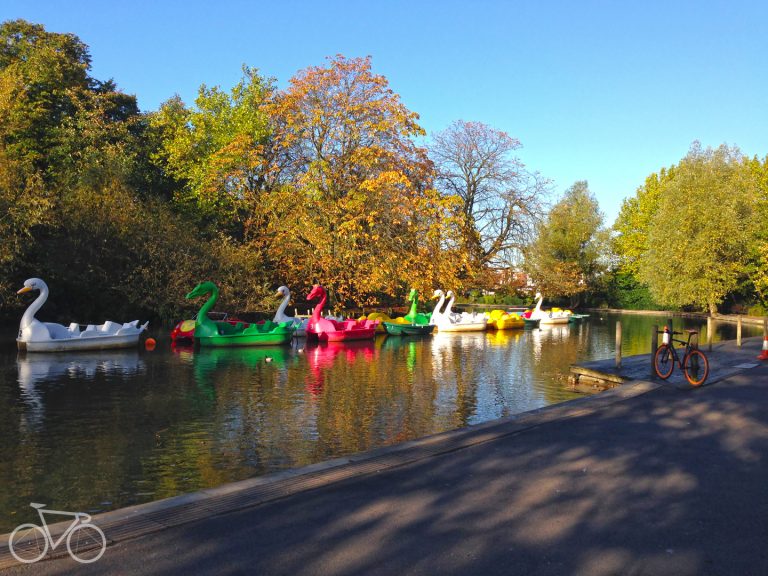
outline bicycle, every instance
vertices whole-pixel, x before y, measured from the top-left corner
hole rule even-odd
[[[9,539],[9,550],[16,560],[23,563],[33,563],[42,559],[48,551],[49,545],[53,551],[66,538],[67,549],[71,557],[78,562],[86,564],[94,562],[101,558],[106,548],[106,538],[102,530],[91,522],[92,518],[89,514],[50,510],[44,510],[45,504],[30,503],[31,507],[37,509],[43,527],[32,523],[22,524],[15,528]],[[73,516],[74,520],[55,542],[46,522],[45,513],[58,515]]]
[[[684,374],[686,379],[691,386],[697,387],[702,385],[708,376],[709,372],[709,363],[707,357],[698,347],[696,342],[692,342],[692,338],[698,335],[698,330],[685,330],[688,335],[687,340],[675,339],[674,335],[682,334],[682,332],[670,332],[666,326],[663,331],[658,331],[659,334],[664,334],[662,344],[656,351],[654,355],[654,369],[657,376],[665,380],[671,376],[676,362]],[[685,352],[681,361],[674,344],[675,342],[685,345]]]

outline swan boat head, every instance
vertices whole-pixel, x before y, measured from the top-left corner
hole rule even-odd
[[[48,292],[48,287],[46,283],[42,280],[38,278],[29,278],[24,283],[24,287],[17,291],[17,294],[22,294],[34,290],[39,290],[41,293]]]
[[[285,298],[290,298],[291,293],[290,292],[289,288],[286,286],[280,286],[277,290],[277,295],[281,296]]]
[[[319,284],[315,284],[310,292],[307,297],[307,301],[309,301],[318,298],[323,298],[327,296],[325,289]]]
[[[209,281],[205,281],[200,283],[191,291],[184,297],[187,299],[191,299],[213,293],[217,291],[217,286],[213,282]]]

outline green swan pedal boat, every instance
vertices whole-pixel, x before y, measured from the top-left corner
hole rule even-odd
[[[214,322],[208,317],[208,313],[216,303],[219,293],[218,287],[212,282],[206,281],[197,285],[185,298],[190,299],[210,295],[199,311],[193,339],[204,347],[245,346],[269,346],[286,344],[290,342],[295,330],[293,323],[289,322],[276,323],[271,321],[266,321],[262,324],[251,324],[246,326],[242,323],[232,324]]]
[[[430,324],[430,320],[431,314],[418,313],[418,291],[412,288],[408,298],[411,303],[410,312],[402,318],[398,318],[391,322],[387,321],[383,322],[386,331],[389,335],[398,336],[421,335],[428,335],[433,333],[436,325]]]
[[[435,326],[427,324],[428,325],[406,324],[384,322],[385,329],[389,335],[398,336],[421,335],[430,335],[434,330]]]

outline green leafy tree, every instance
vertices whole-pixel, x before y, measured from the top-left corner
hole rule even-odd
[[[57,173],[51,151],[58,141],[58,129],[64,118],[74,110],[79,93],[100,86],[90,80],[87,73],[90,63],[87,47],[73,35],[46,32],[43,26],[19,20],[0,23],[0,238],[3,248],[0,258],[0,291],[5,295],[24,266],[37,229],[55,221],[56,193],[54,185]]]
[[[756,179],[744,167],[744,159],[738,149],[723,145],[716,149],[703,149],[695,142],[687,156],[680,162],[672,176],[661,187],[659,205],[648,229],[648,246],[638,260],[638,275],[641,281],[648,285],[655,299],[663,304],[707,310],[712,314],[729,293],[736,288],[748,269],[751,245],[755,237],[756,223],[754,216],[758,207],[759,191]]]
[[[755,299],[762,304],[764,309],[768,307],[768,227],[758,224],[755,228],[755,236],[749,246],[750,252],[750,264],[748,268],[749,278],[748,286],[745,287],[745,296],[748,300]],[[761,160],[756,157],[745,161],[744,168],[747,172],[749,178],[753,178],[757,192],[756,197],[756,221],[764,223],[768,221],[768,155]]]
[[[650,227],[659,209],[664,186],[674,178],[676,169],[673,165],[670,169],[663,168],[657,173],[652,174],[647,177],[643,185],[637,189],[635,196],[624,200],[618,216],[614,226],[613,249],[618,259],[618,265],[621,271],[636,276],[638,272],[639,261],[649,248],[648,235]]]
[[[272,81],[261,76],[253,69],[244,66],[242,80],[228,93],[217,87],[201,86],[193,108],[187,108],[178,96],[166,101],[157,113],[150,116],[150,124],[154,138],[158,143],[158,149],[154,156],[155,162],[180,183],[180,189],[176,196],[177,202],[195,217],[200,228],[207,228],[215,233],[223,232],[242,241],[251,223],[249,219],[260,212],[258,206],[262,193],[270,187],[275,175],[267,171],[264,160],[269,153],[270,122],[264,108],[273,91]]]
[[[552,208],[545,222],[539,227],[537,239],[525,250],[525,269],[542,292],[558,296],[571,296],[572,306],[577,304],[580,295],[590,290],[606,266],[607,233],[603,228],[603,217],[596,200],[589,190],[587,181],[579,181],[568,189],[561,200]]]
[[[114,319],[154,316],[171,317],[184,303],[183,295],[202,277],[217,278],[231,304],[241,310],[257,304],[267,289],[259,283],[258,266],[249,250],[217,235],[209,241],[201,240],[194,225],[178,214],[164,198],[169,183],[163,173],[148,162],[159,141],[138,109],[135,98],[120,92],[112,81],[102,82],[90,77],[90,58],[87,47],[75,35],[48,33],[42,26],[21,21],[0,24],[0,243],[0,307],[6,316],[23,304],[13,291],[25,277],[43,275],[53,290],[45,314],[63,320],[102,321],[106,315]],[[158,186],[159,194],[149,186]]]

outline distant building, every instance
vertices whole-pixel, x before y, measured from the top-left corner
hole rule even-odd
[[[499,291],[510,292],[531,293],[535,291],[535,287],[533,281],[527,273],[517,268],[487,268],[486,273],[485,284],[488,288],[484,290],[484,294],[494,294]]]

